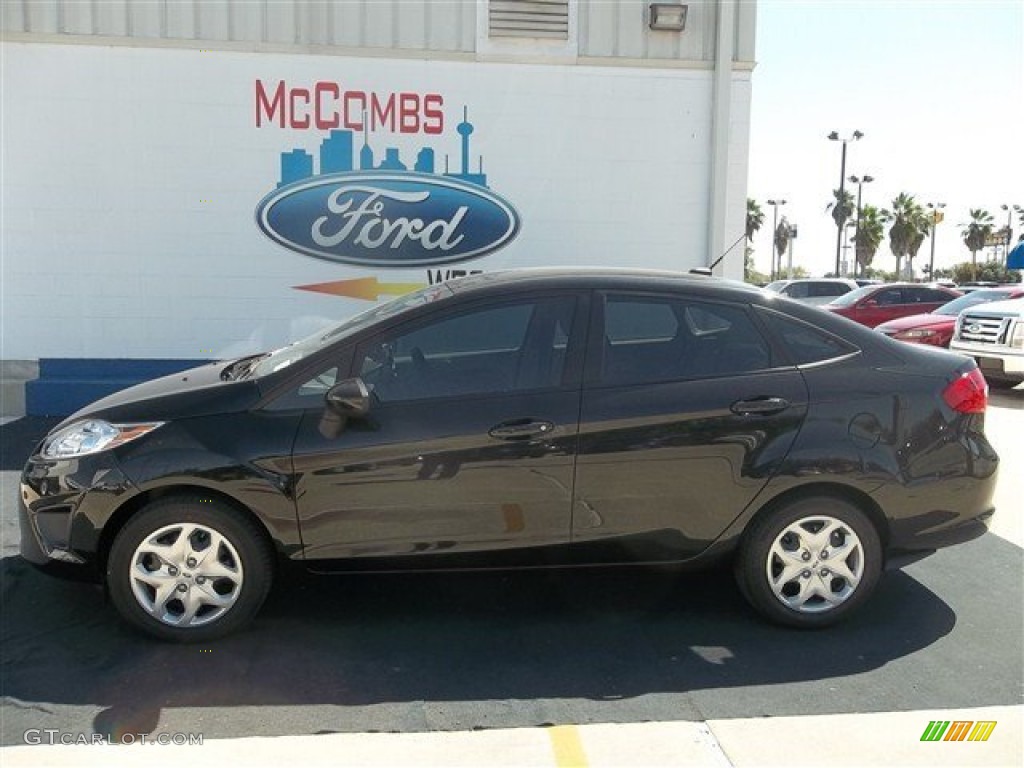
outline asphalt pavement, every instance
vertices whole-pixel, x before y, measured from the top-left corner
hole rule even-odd
[[[170,762],[272,764],[274,755],[306,755],[310,764],[402,764],[587,765],[720,764],[1020,765],[1024,633],[1021,531],[1024,391],[994,394],[988,431],[1003,459],[995,533],[885,575],[872,601],[852,620],[834,629],[801,632],[768,626],[746,608],[727,571],[692,574],[619,568],[553,572],[312,578],[289,575],[279,582],[251,629],[206,647],[157,644],[121,625],[98,588],[54,580],[36,572],[15,556],[16,467],[50,424],[27,419],[1,426],[3,553],[0,563],[3,714],[0,725],[5,765],[120,764],[138,754],[123,746],[34,747],[30,731],[50,731],[122,743],[126,734],[203,734],[204,746],[150,746]],[[943,718],[998,721],[989,742],[936,745],[919,741],[930,721]]]

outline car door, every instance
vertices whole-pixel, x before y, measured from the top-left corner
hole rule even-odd
[[[921,285],[923,286],[908,286],[904,288],[905,301],[908,305],[906,314],[900,316],[905,316],[930,313],[952,300],[955,296],[937,289]]]
[[[368,417],[349,420],[340,431],[323,426],[329,415],[321,399],[304,413],[293,452],[297,511],[307,559],[329,569],[327,561],[342,558],[405,558],[422,555],[452,555],[566,544],[570,530],[572,473],[577,440],[585,296],[565,294],[522,298],[444,309],[365,338],[353,351],[349,375],[361,377],[372,394]]]
[[[802,376],[793,366],[781,365],[747,306],[674,295],[610,293],[595,301],[582,403],[573,523],[573,547],[580,559],[613,560],[640,559],[650,561],[687,559],[702,552],[754,499],[786,456],[807,410],[807,392]]]
[[[902,316],[901,311],[905,302],[902,288],[897,286],[882,288],[861,300],[856,306],[853,318],[858,322],[871,328],[893,318]]]

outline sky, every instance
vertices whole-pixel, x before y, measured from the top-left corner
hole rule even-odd
[[[900,192],[912,193],[918,202],[946,203],[944,222],[937,226],[936,269],[971,260],[959,234],[973,207],[992,212],[997,228],[1005,226],[1007,214],[999,205],[1024,205],[1024,0],[758,0],[756,66],[752,75],[751,135],[748,195],[760,203],[766,219],[753,241],[756,268],[769,271],[773,211],[767,199],[788,200],[778,211],[798,228],[792,261],[818,276],[835,268],[836,228],[826,208],[840,180],[841,144],[825,138],[832,130],[847,138],[859,129],[865,137],[848,145],[846,175],[871,175],[876,181],[863,186],[863,203],[887,208]],[[872,266],[894,270],[887,229]],[[915,262],[926,263],[932,245],[926,240]],[[1014,242],[1021,230],[1014,215]]]

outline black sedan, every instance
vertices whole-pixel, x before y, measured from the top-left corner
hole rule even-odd
[[[822,627],[846,616],[868,598],[882,572],[987,531],[999,459],[984,436],[985,382],[973,361],[943,351],[898,343],[850,321],[741,284],[665,273],[539,270],[477,275],[415,292],[315,336],[267,354],[208,365],[124,390],[73,414],[41,442],[23,471],[20,508],[23,557],[49,571],[103,581],[117,610],[131,623],[163,639],[201,642],[237,629],[255,617],[279,565],[292,562],[316,572],[558,566],[627,563],[705,565],[730,559],[743,595],[767,619],[797,627]]]

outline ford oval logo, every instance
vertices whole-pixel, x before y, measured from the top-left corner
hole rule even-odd
[[[360,171],[319,176],[279,187],[257,204],[256,215],[258,226],[271,239],[288,248],[310,256],[346,264],[381,267],[408,267],[452,263],[479,257],[507,245],[519,232],[519,216],[511,205],[485,187],[449,177],[421,173]]]

